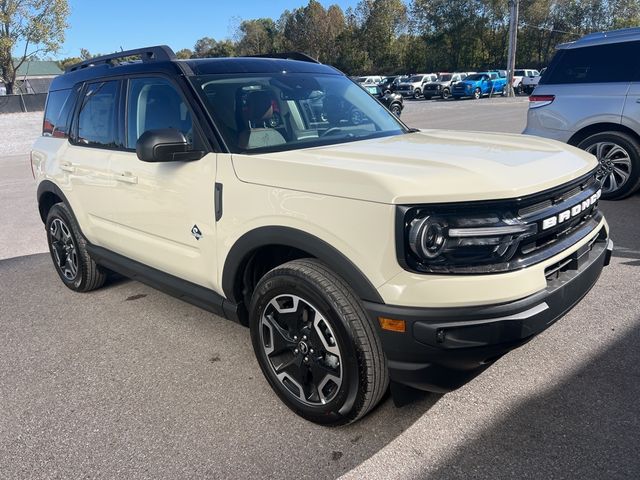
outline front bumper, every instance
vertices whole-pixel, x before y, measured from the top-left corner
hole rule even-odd
[[[419,308],[392,306],[365,302],[365,307],[378,329],[388,361],[390,379],[395,382],[422,390],[444,392],[458,388],[476,376],[507,352],[525,343],[564,315],[584,297],[596,282],[604,266],[608,265],[614,243],[606,237],[599,239],[587,248],[576,251],[556,270],[554,266],[548,268],[549,274],[546,289],[524,298],[504,304],[454,308]],[[379,317],[404,320],[406,324],[405,334],[380,329]]]

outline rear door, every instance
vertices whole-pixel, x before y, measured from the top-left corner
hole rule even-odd
[[[630,128],[640,136],[640,63],[636,60],[640,58],[640,42],[634,42],[630,44],[630,50],[632,48],[635,61],[635,72],[633,72],[633,80],[630,85],[626,99],[621,122],[625,126]]]
[[[71,205],[82,226],[83,232],[91,242],[100,245],[105,232],[102,220],[107,217],[111,208],[111,189],[113,182],[109,170],[109,165],[112,153],[121,146],[118,133],[119,125],[118,111],[121,84],[120,80],[111,80],[107,79],[90,82],[81,90],[79,102],[69,138],[69,142],[60,153],[60,168],[66,177],[60,187],[69,191]]]
[[[637,42],[623,42],[559,50],[535,90],[535,95],[554,95],[555,99],[549,107],[544,107],[544,128],[563,132],[567,139],[574,133],[592,124],[605,122],[620,124],[627,94],[637,66]]]

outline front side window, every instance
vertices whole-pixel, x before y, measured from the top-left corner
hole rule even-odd
[[[111,148],[119,146],[117,132],[118,118],[118,101],[119,81],[94,82],[87,86],[78,117],[78,134],[77,143],[85,145]]]
[[[168,80],[158,77],[151,77],[147,78],[134,78],[129,81],[128,92],[127,123],[127,148],[134,148],[139,137],[148,130],[165,129],[171,128],[176,129],[183,133],[189,144],[193,144],[193,124],[190,110],[180,94]]]
[[[367,92],[344,76],[328,74],[302,74],[281,72],[272,74],[238,75],[205,75],[189,77],[200,94],[230,150],[236,153],[246,152],[251,153],[286,150],[338,143],[377,137],[402,134],[406,129],[391,113],[372,98]]]

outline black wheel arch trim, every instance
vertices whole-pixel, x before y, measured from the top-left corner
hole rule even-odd
[[[242,293],[237,288],[243,275],[244,269],[254,252],[262,247],[275,246],[282,246],[294,248],[308,253],[324,263],[347,282],[362,300],[383,304],[384,302],[376,289],[356,265],[342,253],[325,241],[308,233],[294,228],[281,226],[267,226],[257,228],[246,233],[237,240],[226,257],[222,274],[222,289],[226,298],[235,303],[243,303]]]
[[[77,218],[75,218],[75,214],[67,198],[60,188],[56,184],[49,180],[44,180],[38,185],[37,190],[37,197],[39,213],[43,223],[46,223],[46,215],[43,210],[42,199],[45,194],[50,193],[56,195],[63,202],[67,205],[71,214],[78,225]]]

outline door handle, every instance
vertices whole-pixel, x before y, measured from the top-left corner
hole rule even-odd
[[[115,175],[115,179],[118,181],[125,183],[133,184],[137,184],[138,182],[138,177],[134,175],[129,172],[123,172],[125,173]]]
[[[76,171],[76,167],[75,167],[70,163],[66,162],[59,165],[60,170],[71,173],[73,173]]]

